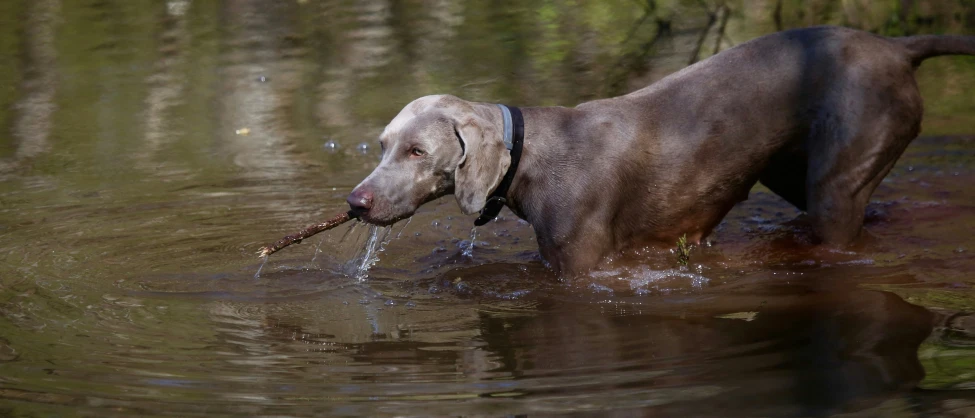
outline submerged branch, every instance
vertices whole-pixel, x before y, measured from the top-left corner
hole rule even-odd
[[[324,222],[310,226],[302,230],[295,234],[289,235],[270,245],[265,246],[260,249],[258,253],[259,257],[265,257],[293,244],[298,243],[307,238],[319,233],[336,227],[354,218],[352,211],[340,214]]]

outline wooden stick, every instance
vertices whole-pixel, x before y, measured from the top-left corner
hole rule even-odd
[[[307,238],[319,233],[336,227],[354,218],[352,211],[340,214],[324,222],[310,226],[302,230],[295,234],[289,235],[270,245],[265,246],[260,249],[258,253],[259,257],[265,257],[293,244],[298,243]]]

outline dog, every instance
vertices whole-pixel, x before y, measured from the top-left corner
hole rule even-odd
[[[425,96],[410,103],[389,123],[379,138],[383,153],[380,165],[353,190],[347,199],[353,214],[369,224],[388,225],[412,215],[422,204],[453,193],[463,213],[494,217],[502,204],[534,226],[541,257],[557,272],[572,275],[590,270],[606,257],[633,246],[675,242],[682,235],[691,243],[702,241],[737,202],[743,201],[757,181],[808,215],[816,242],[843,247],[858,238],[869,197],[919,131],[923,108],[913,71],[928,57],[953,54],[975,55],[975,36],[916,36],[891,38],[842,27],[810,27],[766,35],[724,51],[628,95],[583,103],[573,108],[551,107],[516,108],[466,101],[450,95]],[[523,129],[523,140],[509,152],[511,130]],[[513,127],[512,115],[524,122]]]

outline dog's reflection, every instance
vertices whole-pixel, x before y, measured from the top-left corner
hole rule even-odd
[[[769,296],[756,309],[753,298],[743,303],[711,301],[705,306],[677,308],[673,313],[640,313],[638,308],[608,309],[605,305],[552,303],[530,318],[507,318],[482,315],[482,334],[494,355],[512,375],[525,382],[521,387],[527,396],[537,396],[541,403],[549,399],[571,399],[590,393],[602,397],[604,407],[615,404],[623,415],[694,415],[698,414],[745,415],[816,415],[868,407],[912,390],[925,375],[917,354],[918,345],[930,334],[936,315],[889,292],[858,290],[852,291]],[[719,315],[737,309],[750,311],[734,315]],[[558,390],[558,381],[573,382]],[[534,392],[534,382],[545,387]],[[615,400],[616,391],[626,395]]]
[[[409,387],[419,394],[463,393],[476,395],[476,400],[438,401],[417,410],[475,414],[490,409],[516,414],[561,414],[570,412],[600,416],[816,416],[848,411],[872,411],[892,400],[916,404],[932,397],[915,389],[926,373],[918,358],[918,347],[946,317],[905,301],[893,293],[858,289],[852,285],[818,287],[813,279],[791,286],[764,283],[752,288],[714,289],[693,294],[649,297],[614,295],[618,303],[607,303],[555,282],[526,294],[519,291],[533,275],[514,266],[493,265],[487,275],[478,267],[460,269],[411,287],[438,288],[437,298],[410,308],[376,311],[376,324],[353,320],[368,317],[370,307],[351,304],[320,318],[269,315],[264,322],[269,346],[293,358],[322,363],[319,371],[334,377],[330,364],[381,365],[386,372],[376,374],[374,367],[343,368],[341,378],[377,384],[355,389],[371,395],[384,393],[384,382],[425,380],[426,386]],[[291,380],[310,379],[310,374],[295,372]],[[326,344],[329,349],[318,353],[316,344]],[[441,376],[451,376],[449,381],[436,380]],[[497,295],[517,296],[514,300]]]

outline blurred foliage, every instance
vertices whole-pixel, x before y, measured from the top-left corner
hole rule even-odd
[[[975,346],[955,346],[936,340],[923,343],[918,350],[918,355],[925,372],[925,377],[919,384],[919,388],[940,390],[949,389],[975,389]]]
[[[97,105],[56,116],[75,128],[100,119],[93,114],[143,107],[149,88],[118,88],[127,76],[153,82],[152,73],[177,56],[178,65],[163,68],[169,76],[189,81],[185,105],[195,109],[186,122],[200,127],[212,124],[214,109],[206,104],[219,94],[218,61],[289,59],[300,60],[293,72],[275,77],[296,77],[303,93],[290,96],[292,117],[318,131],[336,132],[353,123],[379,129],[407,102],[421,95],[447,92],[475,100],[502,101],[524,105],[568,105],[632,91],[694,62],[749,39],[781,29],[823,24],[845,25],[887,35],[931,33],[975,33],[975,0],[818,0],[808,1],[790,0],[543,0],[484,2],[456,0],[371,0],[352,2],[331,0],[211,2],[191,2],[184,0],[106,0],[94,3],[43,0],[59,7],[52,13],[23,0],[4,2],[0,10],[5,21],[0,27],[0,82],[8,87],[0,90],[0,128],[7,133],[27,91],[38,45],[30,42],[37,21],[56,21],[53,64],[61,85],[57,96],[64,101],[84,100]],[[926,63],[918,75],[928,106],[926,134],[967,133],[975,123],[975,98],[962,92],[975,90],[975,59],[939,58]],[[138,134],[117,127],[110,136],[98,135],[111,148]],[[340,120],[321,117],[323,106],[347,106],[350,113]],[[16,143],[12,135],[2,135],[0,156],[11,155]],[[129,112],[126,117],[141,117],[141,112]]]

